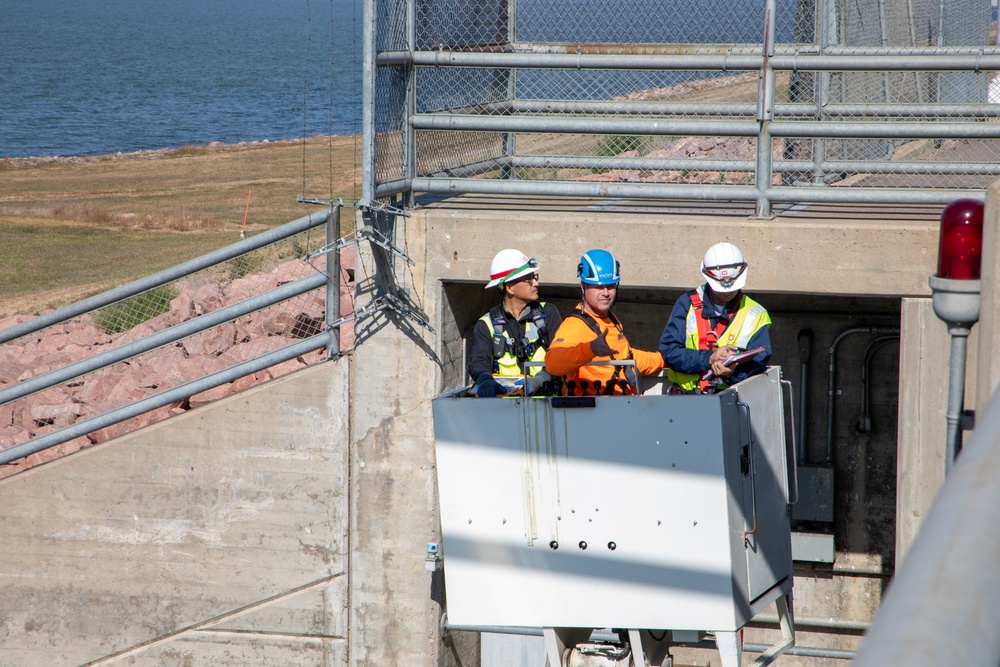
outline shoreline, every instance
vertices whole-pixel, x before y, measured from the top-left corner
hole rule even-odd
[[[51,164],[82,164],[98,162],[120,161],[201,155],[207,153],[240,150],[250,150],[262,148],[278,148],[293,145],[313,145],[329,141],[346,140],[353,140],[361,135],[352,134],[335,134],[331,135],[314,135],[305,138],[283,139],[268,139],[231,143],[216,141],[200,144],[187,144],[174,148],[147,149],[134,151],[121,151],[89,155],[72,155],[13,157],[0,157],[0,170],[8,168],[14,169],[41,166]]]

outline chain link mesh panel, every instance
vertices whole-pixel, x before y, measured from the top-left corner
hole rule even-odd
[[[785,64],[761,68],[767,16],[762,0],[690,0],[677,7],[658,0],[624,4],[598,0],[413,0],[415,51],[484,54],[466,65],[435,57],[436,66],[417,65],[413,107],[421,118],[417,132],[416,176],[545,181],[616,180],[639,183],[810,184],[846,187],[981,189],[1000,174],[1000,144],[986,127],[1000,116],[1000,81],[975,58],[1000,55],[993,42],[991,6],[984,0],[861,0],[776,0],[773,27],[776,56],[785,56]],[[405,118],[405,74],[411,66],[396,65],[393,82],[375,96],[384,118]],[[773,121],[802,124],[801,134],[787,130],[771,142],[757,130],[747,137],[746,127],[757,126],[762,91],[773,99]],[[405,131],[400,129],[400,140],[381,139],[380,180],[397,179]],[[913,71],[911,56],[942,56],[965,55],[963,64],[952,69]],[[821,56],[842,58],[843,66],[801,70],[794,63]],[[961,128],[938,139],[927,139],[928,130],[915,128],[933,123],[961,124]],[[699,132],[697,124],[723,121],[741,124],[738,131]],[[756,179],[758,148],[771,152],[770,173]],[[589,66],[587,57],[615,58],[621,66]],[[547,65],[547,61],[577,55],[577,67]],[[405,4],[387,2],[399,13],[388,25],[407,21]],[[843,136],[822,136],[829,124],[844,124]],[[695,69],[679,66],[691,57],[711,58]],[[669,68],[650,65],[652,58],[679,63]],[[530,56],[511,66],[503,58]]]
[[[0,405],[0,447],[7,448],[160,393],[274,351],[325,330],[326,289],[318,288],[71,380],[65,383]],[[86,314],[0,345],[0,388],[5,388],[147,337],[284,285],[326,271],[326,254],[306,260],[306,255],[324,245],[325,239],[322,226],[285,239]],[[325,359],[326,349],[320,349],[178,402],[100,430],[0,468],[0,478],[40,462],[116,436],[174,414]],[[352,255],[342,253],[341,296],[348,297],[354,276]],[[341,334],[341,349],[350,349],[353,343],[350,325]]]
[[[389,67],[378,67],[375,86],[375,169],[376,179],[379,183],[404,178],[403,167],[406,120],[406,72],[403,68]]]

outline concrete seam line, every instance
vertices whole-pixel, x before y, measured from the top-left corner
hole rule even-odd
[[[258,630],[242,630],[228,629],[224,630],[206,629],[197,629],[190,632],[205,636],[210,635],[232,637],[250,636],[255,637],[275,638],[293,640],[317,640],[325,643],[329,643],[348,640],[347,638],[339,635],[326,635],[302,633],[288,633],[270,632]]]
[[[257,610],[285,600],[310,589],[322,586],[344,576],[346,572],[342,572],[304,584],[295,588],[216,616],[178,630],[147,641],[81,665],[81,667],[98,667],[119,659],[140,653],[150,648],[178,639],[184,635],[198,632],[212,624],[235,618],[247,612]]]

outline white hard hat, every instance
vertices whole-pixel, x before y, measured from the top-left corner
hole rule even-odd
[[[747,264],[741,251],[733,244],[726,242],[721,242],[710,247],[704,256],[701,270],[713,292],[724,294],[734,293],[744,287],[747,276]]]
[[[487,289],[512,281],[538,271],[538,263],[534,258],[530,258],[521,251],[514,249],[505,249],[498,252],[491,262],[490,271],[490,280],[486,286]]]

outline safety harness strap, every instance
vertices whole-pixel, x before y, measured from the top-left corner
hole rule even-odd
[[[623,377],[625,372],[623,366],[616,366],[612,377],[602,386],[601,380],[594,380],[594,395],[614,395],[615,384],[622,384],[622,390],[624,394],[624,386],[628,385],[628,380]],[[602,335],[599,324],[594,317],[577,306],[566,317],[575,317],[581,320],[598,336]],[[620,333],[623,331],[622,325],[614,313],[609,312],[608,317]],[[581,380],[581,393],[587,395],[587,380]],[[627,359],[633,359],[631,348],[629,347]],[[569,393],[573,394],[573,387],[569,387]],[[610,358],[614,361],[614,352]]]

